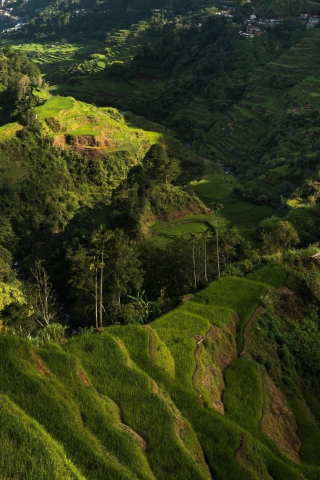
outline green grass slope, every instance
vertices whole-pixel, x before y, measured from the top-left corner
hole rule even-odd
[[[59,444],[52,439],[41,425],[27,415],[6,396],[1,394],[0,397],[0,443],[1,447],[0,478],[5,479],[13,478],[17,479],[60,480],[85,480],[85,479],[66,456],[64,451]]]
[[[243,349],[243,335],[244,329],[252,316],[255,310],[259,305],[262,298],[268,290],[268,285],[250,280],[234,277],[225,277],[217,282],[213,282],[205,289],[194,296],[193,301],[210,305],[232,308],[239,315],[239,321],[237,329],[237,346],[239,352]]]
[[[0,336],[0,440],[5,452],[0,461],[0,478],[57,479],[129,479],[156,480],[177,479],[222,480],[237,479],[320,480],[320,470],[314,460],[314,446],[304,438],[309,425],[313,425],[313,441],[317,444],[317,426],[299,404],[293,405],[303,445],[300,458],[307,464],[295,462],[283,453],[274,442],[261,435],[260,423],[264,402],[261,372],[252,361],[245,358],[230,358],[221,395],[224,408],[224,416],[211,402],[206,383],[197,382],[196,377],[212,363],[223,372],[223,351],[218,346],[225,338],[232,337],[235,349],[235,310],[243,324],[238,323],[238,336],[270,286],[285,277],[278,264],[261,270],[258,278],[266,283],[229,277],[213,283],[188,302],[146,326],[134,325],[108,327],[103,333],[79,335],[61,345],[51,344],[35,349],[28,340],[9,336]],[[22,452],[17,458],[12,452]]]

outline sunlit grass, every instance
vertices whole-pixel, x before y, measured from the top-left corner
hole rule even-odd
[[[232,277],[226,277],[216,282],[212,282],[209,286],[202,291],[197,293],[191,301],[202,303],[208,305],[227,307],[232,309],[239,315],[239,322],[237,326],[237,346],[239,353],[242,349],[243,345],[243,335],[244,329],[254,312],[259,305],[262,298],[268,290],[268,285],[240,278]]]
[[[284,283],[286,279],[288,273],[285,267],[281,264],[271,264],[255,271],[254,273],[247,275],[246,279],[253,280],[259,282],[265,283],[275,288],[280,288]]]

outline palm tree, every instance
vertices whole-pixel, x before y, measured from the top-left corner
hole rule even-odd
[[[195,234],[190,234],[190,236],[192,247],[193,266],[194,282],[194,286],[196,290],[197,288],[198,283],[197,280],[196,261],[196,256],[195,249],[196,245],[201,237],[201,234],[197,233],[193,233]]]
[[[201,236],[204,241],[204,271],[205,281],[209,280],[208,279],[207,274],[207,240],[210,238],[212,238],[212,233],[206,228],[202,230],[201,235]]]
[[[102,328],[103,304],[102,302],[103,298],[103,280],[104,258],[104,251],[105,243],[111,238],[113,234],[112,231],[108,230],[105,225],[100,225],[99,230],[95,233],[94,237],[94,241],[100,244],[101,246],[101,252],[100,275],[100,305],[99,303],[100,311],[100,328]]]
[[[211,209],[215,212],[215,219],[216,239],[216,248],[217,260],[218,278],[220,278],[221,277],[220,272],[220,267],[219,248],[219,241],[218,222],[218,213],[221,208],[223,208],[223,205],[218,203],[213,203],[210,205]]]
[[[95,272],[95,296],[94,294],[95,302],[95,321],[96,326],[97,330],[99,326],[98,319],[98,275],[99,261],[98,257],[94,256],[90,265],[90,270],[94,270]]]

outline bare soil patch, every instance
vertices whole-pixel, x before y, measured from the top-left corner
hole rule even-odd
[[[298,428],[294,417],[288,406],[284,395],[275,385],[269,376],[265,374],[262,378],[263,379],[264,401],[263,415],[260,421],[260,427],[261,431],[281,447],[287,455],[295,461],[300,462],[299,452],[301,447],[301,443],[298,436]]]
[[[145,440],[136,432],[133,430],[128,426],[122,423],[119,424],[119,425],[121,429],[133,436],[139,444],[142,451],[145,452],[147,451],[147,444]]]
[[[33,351],[32,353],[35,363],[35,367],[38,372],[45,376],[47,376],[51,375],[51,373],[46,367],[43,363],[36,355]]]
[[[88,378],[84,372],[79,368],[78,367],[78,372],[81,379],[84,384],[84,385],[89,386],[90,384],[90,382]]]

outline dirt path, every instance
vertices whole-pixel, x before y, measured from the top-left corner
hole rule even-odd
[[[196,348],[194,354],[194,356],[196,364],[196,368],[193,375],[192,380],[193,386],[197,393],[201,396],[201,394],[199,390],[196,385],[196,384],[201,372],[201,369],[199,359],[201,351],[202,345],[202,343],[206,337],[209,333],[212,327],[212,325],[211,324],[210,328],[205,335],[206,336],[197,335],[194,337],[196,341]]]
[[[243,337],[244,341],[243,344],[243,348],[241,352],[240,352],[238,356],[241,356],[245,354],[246,352],[248,342],[247,341],[247,333],[252,324],[256,321],[258,316],[263,313],[264,309],[264,308],[261,304],[254,312],[251,318],[247,324],[246,325],[243,333]]]
[[[253,480],[257,478],[264,480],[273,480],[273,479],[268,472],[265,464],[261,460],[258,455],[258,458],[253,457],[247,444],[248,442],[246,437],[243,432],[241,435],[241,441],[239,447],[236,451],[234,456],[237,463],[241,467],[248,473],[249,477]]]
[[[236,450],[235,454],[235,458],[238,464],[241,465],[241,458],[244,453],[245,453],[246,447],[246,438],[244,434],[245,433],[241,433],[241,441],[238,449]],[[251,478],[251,475],[250,476]]]

